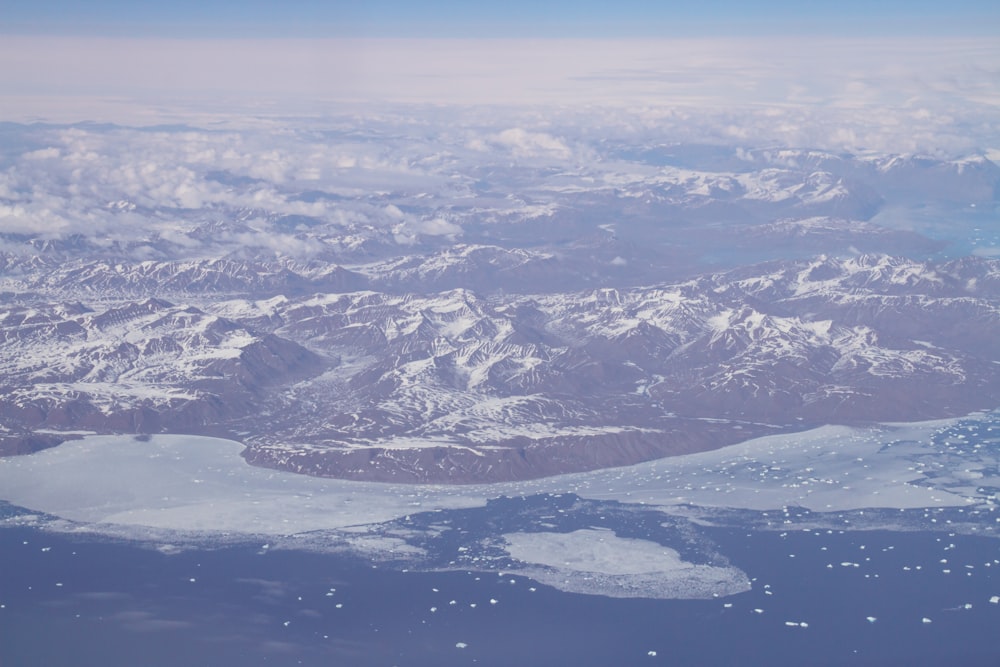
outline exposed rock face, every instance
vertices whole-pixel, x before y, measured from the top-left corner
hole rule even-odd
[[[12,456],[28,454],[61,444],[72,437],[56,434],[22,433],[20,434],[8,434],[0,435],[0,456]]]
[[[673,431],[646,432],[638,430],[592,435],[578,435],[537,439],[522,437],[494,443],[487,449],[481,448],[432,445],[409,449],[385,447],[344,448],[335,446],[301,449],[263,445],[246,449],[244,456],[252,464],[315,475],[360,480],[402,483],[481,483],[502,482],[599,469],[713,449],[761,435],[775,433],[775,429],[755,425],[735,430],[730,425],[677,419]]]

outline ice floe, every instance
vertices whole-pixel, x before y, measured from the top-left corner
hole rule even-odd
[[[243,446],[231,440],[193,436],[157,435],[143,441],[127,436],[90,436],[27,456],[0,459],[0,498],[15,504],[79,522],[133,525],[180,530],[286,535],[306,531],[359,526],[391,520],[418,511],[480,507],[490,498],[549,492],[572,492],[589,499],[608,500],[670,508],[684,505],[761,510],[803,508],[822,513],[876,507],[889,508],[962,507],[990,500],[982,486],[974,487],[950,472],[994,468],[1000,461],[1000,451],[977,451],[957,461],[963,452],[945,451],[932,440],[959,420],[903,425],[883,425],[864,429],[828,426],[801,433],[759,438],[711,452],[674,457],[626,467],[516,483],[484,485],[395,485],[324,479],[248,466],[239,455]]]
[[[711,452],[675,457],[632,466],[516,483],[484,485],[394,485],[325,479],[248,466],[240,456],[242,445],[225,439],[161,434],[141,439],[128,436],[88,436],[32,455],[0,459],[0,499],[50,517],[22,515],[18,518],[73,530],[85,530],[171,545],[185,544],[183,535],[252,536],[271,545],[347,550],[370,558],[418,559],[424,555],[417,534],[397,525],[389,535],[377,526],[421,514],[483,508],[494,498],[571,493],[588,502],[613,502],[697,521],[713,521],[713,512],[757,512],[778,527],[798,522],[800,529],[817,516],[856,528],[894,528],[893,512],[866,512],[871,508],[922,511],[924,519],[959,531],[964,520],[972,531],[997,530],[980,517],[996,511],[996,470],[1000,464],[996,413],[957,420],[853,428],[830,426],[800,433],[760,438]],[[726,595],[747,589],[746,575],[719,560],[710,565],[684,561],[675,550],[653,541],[621,537],[606,529],[560,531],[547,519],[541,532],[507,532],[502,548],[523,566],[519,573],[564,590],[620,596],[691,597]],[[449,530],[447,521],[413,529],[428,535]],[[859,562],[844,559],[841,567],[860,568]],[[953,437],[980,430],[979,439]],[[951,507],[951,516],[938,514]]]
[[[683,561],[676,550],[645,540],[618,537],[609,530],[584,529],[566,533],[515,533],[503,535],[508,553],[528,566],[525,571],[531,578],[564,591],[605,595],[611,597],[688,598],[702,598],[739,593],[751,589],[747,577],[739,568],[699,564]]]

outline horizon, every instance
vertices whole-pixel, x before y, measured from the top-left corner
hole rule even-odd
[[[267,2],[187,1],[167,6],[148,6],[114,0],[87,4],[52,0],[6,7],[0,44],[0,86],[5,92],[4,121],[53,123],[102,122],[141,126],[164,124],[248,124],[283,118],[314,118],[386,105],[479,107],[493,112],[537,106],[553,110],[607,108],[637,112],[729,110],[747,117],[757,114],[798,114],[784,126],[845,125],[845,137],[857,126],[885,117],[887,127],[930,116],[977,125],[982,152],[1000,150],[1000,130],[990,120],[1000,106],[1000,86],[993,63],[1000,62],[1000,7],[981,2],[888,2],[874,8],[857,1],[805,6],[781,0],[745,4],[724,0],[668,5],[637,0],[581,3],[512,1],[501,6],[478,6],[444,0],[414,4],[391,0],[363,3],[297,1],[279,6]],[[843,147],[862,148],[879,142],[845,141]]]
[[[786,34],[832,35],[991,36],[1000,31],[1000,10],[994,4],[972,0],[954,2],[893,0],[875,5],[857,0],[821,4],[771,0],[743,3],[726,0],[709,0],[696,3],[661,3],[637,0],[575,2],[514,0],[498,5],[471,4],[445,0],[406,2],[399,0],[374,0],[363,4],[301,0],[279,4],[257,0],[249,2],[185,0],[167,5],[150,5],[108,0],[85,4],[62,0],[44,0],[34,3],[18,3],[5,8],[5,24],[0,33],[12,35],[111,36],[231,38],[236,37],[542,37],[648,37],[769,35]]]

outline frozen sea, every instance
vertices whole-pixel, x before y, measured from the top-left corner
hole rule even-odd
[[[759,439],[711,452],[609,470],[516,484],[411,487],[324,480],[246,466],[231,441],[177,436],[86,438],[29,456],[0,460],[0,555],[0,665],[715,665],[1000,665],[1000,513],[1000,413],[987,413],[954,420],[857,428],[831,427]]]

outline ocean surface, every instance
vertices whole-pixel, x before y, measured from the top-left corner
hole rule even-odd
[[[1000,555],[996,539],[932,533],[799,531],[784,533],[715,529],[707,532],[754,581],[751,591],[709,600],[626,599],[563,592],[517,575],[480,572],[405,572],[344,555],[260,549],[259,545],[241,545],[168,554],[140,545],[19,528],[0,531],[0,605],[0,665],[234,665],[802,665],[996,665],[1000,660],[1000,606],[989,599],[1000,592]]]
[[[157,436],[150,440],[95,438],[0,463],[0,606],[0,665],[214,666],[297,665],[1000,665],[1000,481],[1000,423],[993,412],[956,420],[863,429],[832,428],[764,438],[710,453],[516,485],[427,487],[403,496],[397,487],[320,480],[248,467],[228,441]]]

